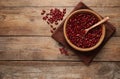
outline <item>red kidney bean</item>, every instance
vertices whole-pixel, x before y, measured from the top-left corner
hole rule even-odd
[[[97,27],[91,30],[84,36],[85,30],[86,29],[93,25],[99,21],[97,17],[97,16],[94,15],[90,13],[77,13],[75,14],[69,18],[68,23],[67,21],[66,31],[68,39],[75,45],[78,47],[85,48],[89,48],[95,45],[96,45],[96,44],[99,40],[102,34],[102,29],[101,25],[100,27]]]
[[[67,51],[64,47],[60,48],[59,49],[61,54],[63,54],[67,56],[69,55]]]
[[[47,12],[44,10],[42,10],[41,15],[46,15],[44,16],[43,16],[43,20],[47,22],[47,24],[51,26],[52,25],[54,24],[57,25],[59,24],[59,21],[63,20],[63,18],[66,13],[66,9],[64,9],[61,11],[60,9],[56,8],[52,9],[51,8],[49,12]],[[54,30],[53,27],[52,29]],[[52,31],[51,33],[53,33]]]

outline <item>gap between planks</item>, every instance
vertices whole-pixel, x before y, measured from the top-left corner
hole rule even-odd
[[[81,63],[82,62],[83,64],[83,61],[79,60],[0,60],[0,62],[77,62]],[[120,61],[101,61],[95,60],[91,62],[107,62],[105,63],[110,62],[120,63]]]

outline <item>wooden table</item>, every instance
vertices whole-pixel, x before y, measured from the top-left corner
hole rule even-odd
[[[59,51],[59,47],[61,47],[59,44],[50,37],[51,36],[50,29],[49,25],[41,19],[42,17],[40,13],[42,9],[48,10],[52,8],[61,8],[59,9],[67,8],[67,16],[70,12],[79,1],[80,0],[63,0],[65,1],[59,0],[0,0],[0,79],[120,79],[120,0],[83,0],[83,2],[89,6],[94,10],[98,12],[103,16],[107,16],[111,17],[110,22],[115,25],[116,29],[116,33],[113,36],[106,44],[102,50],[100,52],[95,58],[93,63],[89,66],[84,65],[76,54],[69,50],[69,56],[61,55]]]

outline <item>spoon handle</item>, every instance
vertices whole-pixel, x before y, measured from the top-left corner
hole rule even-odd
[[[109,19],[109,17],[105,17],[105,18],[95,24],[89,28],[85,29],[89,31],[90,30],[101,24],[105,22]]]

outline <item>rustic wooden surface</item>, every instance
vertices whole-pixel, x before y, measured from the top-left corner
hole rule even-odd
[[[108,20],[113,24],[114,24],[116,28],[116,32],[113,36],[106,44],[100,52],[95,58],[93,63],[89,66],[85,66],[81,61],[77,55],[75,54],[70,50],[68,50],[69,56],[61,55],[58,48],[61,47],[58,43],[51,38],[50,27],[41,19],[42,17],[40,13],[42,9],[48,10],[55,7],[60,9],[67,8],[67,13],[65,17],[66,17],[74,7],[79,1],[80,0],[63,0],[65,1],[57,0],[0,0],[0,79],[120,79],[120,0],[83,0],[83,2],[89,6],[94,10],[100,13],[103,17],[108,16],[112,19]]]

